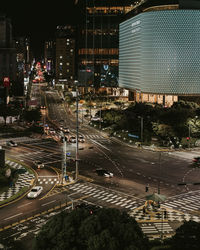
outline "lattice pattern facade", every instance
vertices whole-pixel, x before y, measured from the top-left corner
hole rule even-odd
[[[172,10],[145,12],[138,15],[120,24],[119,49],[119,86],[125,88],[136,90],[147,93],[168,94],[177,95],[186,94],[200,94],[200,10],[178,10]]]

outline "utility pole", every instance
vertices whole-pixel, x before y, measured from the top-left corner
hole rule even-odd
[[[161,152],[159,152],[159,174],[161,178]],[[160,180],[158,180],[158,194],[160,194]]]
[[[63,184],[63,179],[65,178],[66,174],[66,139],[64,134],[62,131],[62,143],[63,141],[62,150],[62,172],[61,179],[62,177],[61,181],[61,184]]]
[[[78,146],[79,130],[79,120],[78,122],[79,117],[78,112],[79,114],[78,105],[78,101],[79,103],[78,96],[78,81],[75,81],[76,87],[76,155],[75,159],[76,165],[76,169],[75,180],[79,179],[78,178],[78,159],[79,161],[78,157],[79,159],[78,150],[79,149]]]
[[[137,117],[141,119],[141,130],[140,128],[141,132],[140,130],[141,134],[141,144],[143,141],[143,119],[145,119],[141,116],[139,116]]]

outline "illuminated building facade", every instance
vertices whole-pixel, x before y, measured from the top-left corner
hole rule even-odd
[[[119,86],[128,89],[132,91],[133,97],[136,101],[143,101],[160,102],[167,106],[177,100],[177,96],[186,95],[200,95],[200,66],[200,11],[195,1],[193,1],[194,5],[188,4],[190,2],[186,1],[169,1],[165,1],[165,5],[155,4],[159,1],[150,1],[138,10],[132,13],[129,18],[120,24],[119,59]]]
[[[56,31],[55,50],[55,65],[56,83],[69,84],[73,82],[74,81],[75,71],[75,31],[74,27],[73,27],[69,25],[65,26],[58,26]]]
[[[55,73],[54,72],[54,68],[55,60],[54,61],[55,55],[55,41],[53,40],[47,40],[49,41],[45,41],[44,48],[44,58],[46,69],[47,72],[51,74]]]
[[[118,66],[119,62],[118,58],[119,54],[119,24],[122,16],[123,16],[131,10],[133,9],[133,1],[129,0],[114,1],[112,0],[103,1],[101,0],[85,0],[80,2],[82,11],[83,19],[82,24],[79,28],[78,60],[79,63],[78,68],[78,77],[79,83],[81,83],[85,86],[92,86],[96,87],[107,86],[118,86]]]

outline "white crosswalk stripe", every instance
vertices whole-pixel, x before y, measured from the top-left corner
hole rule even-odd
[[[76,183],[69,186],[67,187],[70,189],[74,191],[89,195],[89,196],[97,199],[97,200],[118,206],[122,208],[130,210],[138,206],[139,206],[137,197],[134,201],[133,199],[135,198],[126,196],[127,197],[122,196],[121,193],[117,193],[116,191],[112,191],[107,189],[105,187],[105,190],[101,187],[87,183],[83,184]]]
[[[174,196],[169,200],[168,200],[162,205],[168,208],[170,208],[174,209],[179,210],[185,213],[186,212],[190,212],[199,210],[200,204],[200,190],[199,190],[192,192],[192,191],[180,195]]]

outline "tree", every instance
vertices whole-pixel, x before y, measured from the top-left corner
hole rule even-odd
[[[200,223],[194,222],[195,221],[191,221],[187,222],[183,222],[185,223],[179,227],[176,231],[176,234],[172,237],[171,242],[171,248],[169,249],[184,250],[196,250],[200,249]]]
[[[11,116],[15,116],[19,114],[19,109],[9,106],[11,105],[1,104],[0,107],[0,117],[1,115],[4,119],[5,123],[6,126],[6,121],[7,117]]]
[[[28,110],[24,111],[23,115],[25,120],[29,122],[33,122],[33,121],[35,122],[40,120],[41,118],[41,113],[39,109],[31,109],[33,110]]]
[[[71,213],[65,211],[55,216],[48,222],[44,225],[39,234],[35,237],[34,248],[36,250],[49,249],[59,249],[66,250],[64,249],[97,250],[120,250],[142,249],[149,250],[149,241],[143,234],[137,222],[125,212],[121,212],[116,209],[104,208],[100,208],[93,210],[93,208],[88,209],[82,208],[74,209]]]

